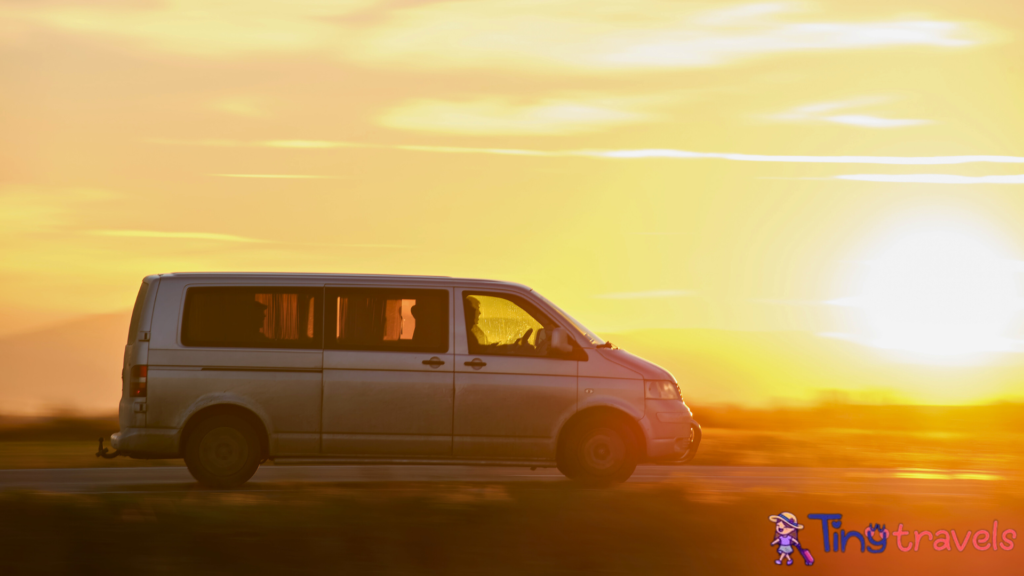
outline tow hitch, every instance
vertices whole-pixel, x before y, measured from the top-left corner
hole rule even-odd
[[[105,459],[112,459],[120,456],[119,450],[116,450],[110,454],[108,449],[103,447],[103,440],[102,436],[99,440],[99,449],[97,453],[96,452],[96,457],[101,457]]]

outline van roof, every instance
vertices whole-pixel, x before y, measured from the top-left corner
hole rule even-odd
[[[485,279],[463,278],[447,276],[409,275],[322,273],[223,272],[175,272],[158,275],[162,278],[197,279],[208,280],[247,280],[292,278],[306,280],[322,280],[326,282],[350,279],[367,281],[380,280],[406,279],[431,282],[448,285],[453,282],[500,286],[518,287],[532,292],[530,287],[518,283]]]

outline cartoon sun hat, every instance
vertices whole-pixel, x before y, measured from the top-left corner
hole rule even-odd
[[[793,514],[788,512],[783,512],[778,515],[773,515],[769,517],[769,520],[773,522],[778,522],[780,521],[790,527],[799,530],[803,530],[804,526],[798,523],[797,517]]]

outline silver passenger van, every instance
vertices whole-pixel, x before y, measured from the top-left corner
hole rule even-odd
[[[236,487],[249,480],[261,463],[385,463],[494,464],[558,468],[568,478],[598,486],[625,481],[640,462],[692,460],[700,441],[700,431],[670,372],[606,343],[532,289],[513,283],[443,277],[256,273],[174,273],[145,277],[133,310],[124,360],[118,432],[110,438],[116,454],[137,458],[183,458],[192,475],[207,487]]]

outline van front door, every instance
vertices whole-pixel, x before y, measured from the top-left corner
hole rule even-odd
[[[574,354],[562,354],[549,349],[549,335],[556,324],[536,306],[520,295],[459,289],[458,334],[455,361],[455,391],[454,456],[470,458],[554,459],[559,425],[575,412],[577,403],[577,361]]]
[[[323,390],[322,453],[337,455],[438,456],[451,454],[453,403],[452,291],[446,288],[388,287],[330,287],[326,291]]]

